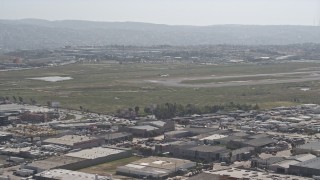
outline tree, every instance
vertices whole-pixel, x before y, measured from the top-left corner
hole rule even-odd
[[[228,157],[229,157],[228,161],[230,161],[227,163],[231,163],[231,159],[233,154],[231,153],[233,152],[229,152]]]
[[[23,103],[23,98],[19,96],[19,102],[22,103]]]
[[[135,109],[135,111],[137,115],[140,109],[139,106],[135,106],[134,111]]]
[[[144,113],[149,114],[153,113],[152,112],[151,108],[149,107],[145,107],[144,109]]]
[[[254,105],[252,109],[255,110],[259,110],[261,108],[257,105],[259,104],[255,104],[255,107]]]
[[[167,104],[163,104],[157,105],[157,106],[154,111],[154,115],[159,119],[169,119],[174,117],[176,113],[176,109],[174,105],[170,103],[165,103]]]
[[[15,103],[16,101],[17,103],[17,100],[15,96],[12,96],[12,97]]]
[[[31,104],[34,105],[38,102],[37,101],[31,98],[30,97]]]

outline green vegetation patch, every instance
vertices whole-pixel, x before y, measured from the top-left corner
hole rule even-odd
[[[111,175],[109,174],[115,175],[116,173],[116,168],[120,166],[123,166],[132,162],[142,159],[141,157],[136,156],[132,156],[132,157],[121,159],[105,163],[90,167],[79,170],[77,171],[88,173],[102,175]]]
[[[283,73],[287,72],[315,70],[320,64],[316,63],[288,63],[286,64],[258,65],[208,65],[158,64],[75,64],[57,67],[18,71],[0,72],[0,96],[12,99],[12,96],[21,97],[28,103],[32,99],[41,104],[46,105],[48,101],[59,101],[63,108],[80,109],[80,106],[90,111],[104,113],[113,113],[122,108],[126,108],[138,106],[142,109],[146,106],[153,104],[172,103],[185,104],[183,105],[192,104],[199,106],[214,105],[225,104],[231,102],[242,104],[258,104],[260,108],[272,107],[284,104],[311,103],[320,103],[320,87],[319,81],[312,81],[308,82],[265,85],[243,86],[211,88],[171,87],[149,82],[148,80],[160,80],[168,78],[189,78],[209,76],[214,75],[218,76],[223,75],[227,76],[241,74]],[[57,82],[48,82],[37,80],[32,80],[27,78],[44,77],[48,76],[63,76],[71,77],[74,79]],[[299,89],[302,87],[309,87],[310,91],[303,91]],[[160,75],[169,75],[164,78]]]

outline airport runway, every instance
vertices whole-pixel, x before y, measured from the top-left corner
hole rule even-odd
[[[166,78],[151,80],[144,80],[147,82],[158,84],[166,86],[181,87],[189,87],[193,88],[206,87],[230,87],[235,86],[256,85],[275,84],[288,83],[303,82],[312,81],[316,81],[320,80],[320,71],[306,71],[302,72],[280,73],[263,74],[243,75],[221,76],[216,76],[196,77],[174,78],[169,78],[171,77]],[[248,78],[248,80],[236,81],[236,80],[216,82],[205,83],[201,83],[193,84],[183,83],[183,81],[190,80],[206,80],[215,79],[215,80],[219,79],[223,80],[224,79],[230,79],[233,78]],[[250,77],[266,77],[266,79],[254,80],[250,80]],[[300,75],[297,77],[291,77],[288,75]],[[280,79],[284,77],[286,79]]]

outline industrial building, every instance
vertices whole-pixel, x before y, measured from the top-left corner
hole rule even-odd
[[[284,157],[271,157],[263,159],[261,158],[255,158],[251,160],[251,167],[255,168],[268,169],[272,165],[283,161],[286,160]]]
[[[220,146],[215,146],[201,145],[203,146],[198,146],[187,149],[185,156],[184,154],[181,155],[186,157],[189,159],[199,160],[209,162],[220,160],[223,157],[227,157],[230,151],[224,147]]]
[[[39,173],[34,175],[35,180],[112,180],[112,176],[103,176],[86,173],[68,170],[62,169],[52,169],[54,170],[50,170]]]
[[[91,137],[87,136],[70,135],[66,135],[58,138],[50,138],[43,141],[44,144],[52,144],[65,146],[75,149],[81,148],[81,149],[94,147],[103,145],[104,144],[104,140],[100,138]]]
[[[253,159],[252,159],[251,163],[252,167],[257,167],[263,169],[265,168],[278,173],[287,174],[289,173],[289,169],[291,165],[297,165],[297,164],[305,162],[312,159],[316,158],[317,157],[311,154],[301,154],[299,155],[287,157],[280,157],[274,156],[276,157],[271,157],[264,159],[257,158]]]
[[[296,154],[310,153],[316,155],[316,156],[320,156],[320,142],[318,141],[313,141],[315,142],[310,142],[302,145],[296,146],[298,147],[293,148],[293,153]]]
[[[263,147],[274,144],[276,141],[274,139],[267,137],[261,137],[263,138],[258,138],[247,141],[244,141],[244,143],[246,146],[250,146],[255,148],[257,150],[255,151],[260,151]]]
[[[0,113],[0,126],[4,126],[10,124],[9,117],[10,116],[3,114],[5,113]]]
[[[165,132],[164,135],[164,139],[167,141],[173,141],[177,139],[187,137],[192,135],[193,134],[188,131],[180,130],[175,130],[177,131],[173,131]]]
[[[258,180],[273,180],[277,179],[280,180],[284,179],[289,180],[313,180],[310,178],[296,176],[284,174],[282,175],[269,172],[267,173],[265,172],[253,171],[245,169],[235,168],[226,168],[228,169],[224,169],[215,171],[207,171],[200,174],[189,179],[194,180],[222,180],[236,180],[240,179],[251,180],[251,179]],[[202,174],[206,174],[205,176]]]
[[[127,132],[131,133],[135,136],[142,137],[151,137],[163,134],[163,133],[168,131],[172,131],[175,129],[174,122],[170,120],[166,121],[150,121],[140,122],[138,126],[127,126],[119,127],[119,131],[122,132]]]
[[[90,149],[86,149],[79,151],[69,153],[64,156],[84,159],[82,160],[82,164],[84,164],[87,166],[91,166],[102,163],[119,159],[129,157],[132,155],[132,151],[128,149],[118,148],[98,147],[97,147]]]
[[[99,137],[105,139],[105,143],[108,144],[113,144],[124,141],[132,141],[133,137],[131,133],[121,132],[115,132],[117,133],[112,133],[101,136]]]
[[[32,162],[23,166],[24,169],[29,169],[33,170],[37,173],[39,173],[47,170],[59,168],[72,170],[76,170],[77,169],[77,165],[80,164],[84,160],[80,158],[69,157],[63,156],[55,156],[47,159],[35,161]]]
[[[12,138],[13,136],[13,134],[8,132],[2,131],[0,131],[0,141],[6,141]]]
[[[160,129],[164,132],[176,130],[175,129],[174,121],[168,120],[166,121],[150,121],[142,122],[141,125],[150,125],[156,127]]]
[[[227,137],[227,135],[217,134],[212,134],[214,135],[210,135],[199,140],[203,141],[204,144],[213,144],[211,145],[218,144],[222,144],[218,141],[217,140]]]
[[[285,161],[281,161],[277,163],[270,165],[269,169],[277,173],[281,173],[286,174],[288,173],[288,168],[289,170],[290,165],[294,165],[300,163],[299,161],[295,160],[283,160]]]
[[[97,147],[95,148],[82,150],[80,151],[72,152],[62,156],[57,156],[51,157],[47,159],[33,162],[24,166],[25,169],[31,169],[36,171],[37,173],[52,169],[56,169],[58,168],[72,170],[76,170],[99,164],[106,162],[115,160],[123,158],[130,157],[132,154],[131,150],[124,149],[120,149],[105,147]]]
[[[302,176],[312,177],[313,176],[320,176],[320,157],[316,158],[314,158],[297,164],[291,165],[290,164],[288,172],[291,174]]]
[[[145,158],[117,168],[117,174],[140,178],[144,178],[146,177],[150,179],[163,179],[171,175],[176,173],[177,171],[187,169],[194,168],[196,165],[196,163],[188,160],[179,159],[175,158],[159,157],[148,157],[150,158]]]
[[[135,136],[142,137],[151,137],[156,136],[161,134],[162,130],[156,127],[149,125],[142,125],[140,126],[123,127],[118,128],[120,129],[118,130],[122,132],[127,132],[131,133]]]
[[[253,147],[242,147],[244,148],[237,149],[232,151],[230,155],[231,155],[230,160],[231,162],[240,161],[251,159],[249,158],[252,156],[254,149]]]
[[[225,157],[232,151],[230,150],[229,150],[225,147],[221,146],[199,145],[196,142],[192,141],[187,142],[179,141],[174,141],[176,142],[167,143],[155,146],[155,152],[160,153],[170,153],[173,157],[190,159],[191,160],[199,160],[207,162],[211,162],[219,160],[223,157]]]

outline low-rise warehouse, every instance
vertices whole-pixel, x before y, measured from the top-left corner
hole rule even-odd
[[[179,130],[175,130],[177,131],[173,131],[165,132],[164,135],[164,139],[167,141],[169,141],[177,139],[186,137],[191,136],[191,133],[189,131]]]
[[[163,134],[164,132],[171,131],[175,129],[174,122],[169,120],[165,122],[163,121],[147,121],[139,123],[139,125],[137,126],[127,126],[119,127],[119,131],[122,132],[127,132],[131,133],[135,136],[144,137],[151,137]]]
[[[176,141],[178,142],[169,143],[156,146],[155,151],[159,153],[163,153],[167,152],[171,154],[173,157],[190,159],[191,160],[200,160],[204,161],[209,162],[220,160],[221,157],[225,157],[230,151],[226,147],[220,146],[200,145],[199,145],[195,142],[192,141],[188,142]]]
[[[134,136],[145,137],[150,137],[154,136],[159,135],[161,134],[162,130],[156,127],[149,125],[143,125],[139,126],[123,127],[119,128],[119,131],[132,133]]]
[[[104,140],[100,138],[90,137],[86,136],[70,135],[66,135],[58,138],[50,138],[43,141],[44,144],[53,144],[65,146],[75,149],[82,148],[89,148],[103,145],[104,144]]]
[[[25,168],[34,170],[38,173],[47,170],[59,168],[64,169],[72,170],[76,170],[99,164],[106,162],[115,160],[128,157],[132,155],[131,150],[123,149],[108,148],[100,147],[95,147],[97,148],[87,149],[83,150],[69,153],[63,156],[57,156],[51,157],[47,159],[33,162],[29,164],[25,165]]]
[[[201,145],[203,146],[198,146],[190,148],[186,151],[190,153],[184,154],[182,154],[182,156],[190,159],[200,160],[208,162],[220,160],[221,158],[226,156],[229,154],[230,150],[228,150],[224,147],[220,146],[215,146]]]
[[[259,180],[257,179],[266,180],[284,179],[289,180],[311,180],[313,179],[304,177],[288,175],[283,175],[272,173],[267,173],[263,172],[246,170],[247,169],[230,168],[232,169],[227,169],[215,171],[207,171],[203,173],[215,175],[219,175],[222,176],[218,179],[225,179],[229,180],[236,179],[245,179],[250,180],[252,179]],[[209,177],[211,176],[206,176],[207,179],[213,179],[217,176],[212,176],[213,178]],[[201,180],[200,178],[196,178],[198,176],[193,176],[196,177],[191,179],[196,179]]]
[[[113,133],[107,134],[102,137],[101,135],[101,139],[102,138],[104,138],[106,143],[108,144],[112,144],[123,141],[132,141],[133,137],[131,133],[121,132],[116,132],[118,133]]]
[[[196,166],[196,163],[188,160],[179,159],[175,158],[159,157],[148,157],[150,158],[145,158],[117,168],[117,174],[127,175],[128,176],[142,178],[146,177],[152,179],[163,179],[175,173],[179,170],[192,168]]]
[[[132,154],[131,150],[125,149],[106,148],[102,147],[96,147],[96,148],[81,150],[82,151],[73,152],[66,154],[67,157],[79,158],[83,159],[82,163],[85,164],[87,165],[85,166],[91,166],[109,161],[110,161],[127,157],[131,156]]]
[[[39,173],[33,176],[37,180],[71,180],[69,179],[78,180],[112,180],[112,176],[100,176],[92,174],[74,171],[67,170],[63,169],[53,169],[55,170],[50,170]]]
[[[58,168],[73,170],[76,170],[76,168],[74,168],[84,160],[80,158],[69,157],[63,156],[55,156],[44,160],[34,161],[31,163],[25,165],[24,168],[27,169],[35,170],[36,173],[39,173],[48,170]]]
[[[216,141],[217,140],[227,137],[227,135],[215,134],[211,135],[210,135],[201,139],[199,139],[205,143],[203,144],[221,144]]]
[[[265,138],[260,138],[254,139],[247,141],[244,142],[245,145],[250,146],[256,148],[257,152],[258,151],[262,148],[269,145],[274,144],[276,141],[271,138],[267,137],[263,137]]]
[[[291,165],[290,166],[288,171],[292,174],[302,176],[312,177],[313,176],[320,176],[320,158],[314,158],[297,164]]]
[[[314,142],[310,142],[303,145],[298,146],[293,149],[293,152],[296,154],[309,153],[313,154],[317,156],[320,156],[320,142],[316,141]]]

